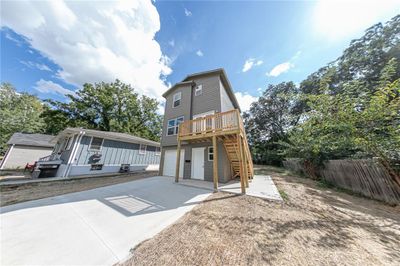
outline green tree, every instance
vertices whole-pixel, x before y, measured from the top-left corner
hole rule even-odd
[[[297,107],[294,100],[299,91],[293,82],[284,82],[276,85],[269,85],[262,95],[257,101],[253,103],[249,111],[242,116],[244,116],[246,131],[248,135],[249,143],[251,146],[255,161],[259,163],[275,164],[279,165],[283,158],[279,154],[277,141],[286,140],[287,131],[292,127],[297,124],[299,117]]]
[[[161,116],[157,113],[158,103],[155,99],[145,96],[139,96],[131,86],[117,80],[109,84],[104,82],[91,84],[87,83],[83,85],[83,88],[77,91],[75,96],[68,95],[69,100],[66,103],[48,100],[49,106],[43,114],[44,120],[50,122],[58,119],[60,123],[48,124],[47,132],[55,133],[68,126],[79,126],[98,130],[122,132],[131,134],[157,141],[160,139],[161,125]]]
[[[284,155],[288,157],[298,157],[310,162],[314,165],[318,165],[329,159],[339,159],[353,157],[377,157],[389,173],[400,184],[398,175],[393,162],[400,162],[400,92],[399,79],[384,87],[378,87],[374,93],[364,103],[363,108],[359,108],[359,98],[352,98],[346,94],[329,95],[325,94],[307,96],[307,102],[311,109],[305,114],[306,120],[290,132],[287,143],[281,143],[285,148]]]
[[[14,132],[38,133],[43,132],[45,128],[45,124],[40,115],[43,109],[43,104],[37,97],[26,93],[17,93],[14,87],[8,83],[2,83],[0,89],[0,154],[3,155],[6,151],[7,147],[6,143]]]

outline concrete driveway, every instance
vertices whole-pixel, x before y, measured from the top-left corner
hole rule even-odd
[[[0,209],[1,229],[1,265],[111,265],[127,258],[131,248],[144,240],[150,238],[175,221],[211,194],[211,191],[199,188],[175,185],[172,178],[164,177],[154,177],[105,187],[7,206]]]

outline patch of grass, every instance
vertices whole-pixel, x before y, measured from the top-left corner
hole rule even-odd
[[[279,193],[281,197],[284,201],[289,201],[289,197],[287,193],[282,189],[278,189]]]
[[[285,169],[281,167],[274,166],[268,165],[255,165],[254,168],[256,174],[260,174],[269,175],[272,173],[284,175],[287,175],[288,173],[289,172]]]
[[[349,189],[339,187],[332,183],[326,180],[322,179],[321,179],[317,181],[317,185],[319,188],[326,189],[331,189],[337,192],[345,193],[349,195],[360,197],[368,199],[372,199],[358,192],[353,191]]]
[[[317,185],[319,188],[326,189],[334,189],[338,187],[334,187],[336,186],[330,182],[327,181],[323,179],[321,179],[317,181]]]

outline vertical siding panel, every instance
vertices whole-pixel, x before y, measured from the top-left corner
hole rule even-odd
[[[126,148],[125,147],[121,147],[121,150],[119,159],[118,164],[120,164],[124,163],[124,159],[126,151]]]
[[[110,165],[114,163],[116,151],[116,146],[115,148],[112,142],[110,142],[110,151],[111,153],[109,159],[109,163]]]
[[[137,149],[133,150],[135,151],[135,164],[139,164],[139,163],[140,157],[139,159],[140,156]]]
[[[131,164],[133,164],[134,154],[134,149],[135,145],[133,143],[130,148],[132,149],[130,149],[129,160],[129,164],[133,165]]]
[[[109,153],[110,147],[108,141],[109,140],[104,140],[103,143],[102,152],[102,156],[101,163],[105,165],[106,165],[108,153]]]
[[[84,151],[85,155],[84,160],[84,164],[88,164],[90,154],[89,150],[89,146],[91,141],[91,137],[88,137],[88,141],[87,146],[86,146]]]
[[[117,142],[113,141],[115,149],[115,154],[113,160],[113,164],[115,165],[117,163],[118,159],[117,159],[119,155],[120,157],[120,147],[119,142]]]
[[[118,152],[116,158],[116,160],[115,164],[119,164],[121,162],[122,154],[124,150],[123,145],[121,142],[117,142],[118,144]]]

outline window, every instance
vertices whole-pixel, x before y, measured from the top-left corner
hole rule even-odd
[[[173,96],[173,107],[178,107],[181,103],[181,92],[177,92],[179,93],[175,93]]]
[[[195,90],[195,96],[198,96],[202,94],[202,85],[201,84],[197,86]]]
[[[66,138],[65,147],[64,145],[64,150],[70,150],[72,145],[73,136],[72,136],[68,138]]]
[[[167,129],[167,136],[173,135],[177,135],[178,134],[179,124],[180,124],[184,121],[184,117],[182,116],[177,118],[168,120]]]
[[[91,144],[90,142],[89,150],[98,151],[100,151],[103,143],[103,139],[102,138],[92,137]]]
[[[213,147],[208,147],[208,161],[213,161],[214,158]]]
[[[160,147],[156,147],[155,150],[155,154],[156,156],[160,156],[161,154],[161,152]]]
[[[146,154],[147,145],[141,144],[140,143],[139,154]]]

